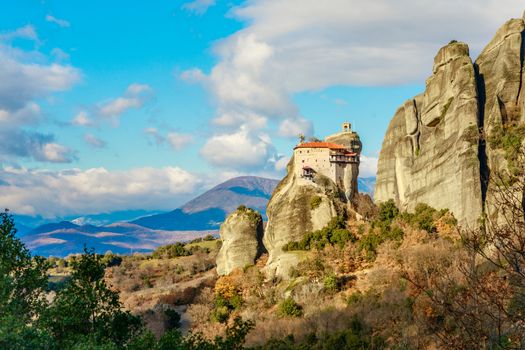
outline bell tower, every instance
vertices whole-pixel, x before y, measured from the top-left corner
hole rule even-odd
[[[351,132],[351,123],[347,122],[344,122],[342,125],[342,132],[344,133]]]

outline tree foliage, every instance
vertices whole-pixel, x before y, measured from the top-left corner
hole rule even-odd
[[[44,258],[32,257],[28,250],[20,240],[16,238],[16,228],[12,217],[7,210],[0,214],[0,349],[26,349],[34,348],[38,343],[47,341],[47,335],[39,326],[40,315],[46,307],[45,291],[47,284],[47,265]]]
[[[85,249],[84,254],[72,263],[73,272],[71,278],[66,286],[58,292],[53,303],[49,308],[46,320],[49,328],[58,344],[62,344],[66,347],[79,342],[79,339],[88,339],[96,344],[112,343],[122,347],[141,329],[141,322],[139,318],[132,315],[128,312],[122,311],[122,306],[120,302],[118,293],[110,289],[104,281],[105,266],[102,262],[103,258],[92,250]]]

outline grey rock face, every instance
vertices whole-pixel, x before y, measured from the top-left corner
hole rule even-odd
[[[220,234],[222,241],[222,245],[216,259],[217,267],[217,273],[220,275],[225,275],[237,268],[244,268],[245,266],[254,264],[256,260],[265,250],[262,243],[263,233],[263,226],[261,214],[249,208],[238,209],[230,214],[220,228]]]
[[[435,208],[449,208],[463,225],[474,225],[482,213],[482,198],[478,152],[479,137],[478,126],[478,97],[474,67],[470,59],[468,47],[465,43],[451,43],[440,50],[434,59],[433,74],[427,79],[425,92],[404,103],[397,111],[388,128],[379,157],[377,180],[374,196],[378,203],[392,198],[401,209],[412,210],[417,203],[427,203]]]
[[[504,24],[497,32],[495,36],[482,52],[476,61],[478,69],[481,89],[480,91],[484,107],[480,115],[484,128],[487,141],[486,146],[486,177],[491,173],[496,173],[508,168],[508,163],[505,157],[505,150],[493,140],[501,131],[508,132],[508,127],[525,124],[525,94],[523,84],[525,73],[523,68],[524,64],[525,45],[524,40],[525,23],[523,19],[513,19]],[[490,217],[497,218],[498,214],[498,207],[494,201],[492,184],[488,184],[486,202],[486,210]]]
[[[277,275],[284,278],[288,278],[289,269],[300,261],[300,257],[292,252],[285,252],[281,249],[285,244],[302,239],[305,233],[323,228],[333,218],[343,211],[346,204],[340,200],[339,188],[327,177],[316,177],[314,182],[295,176],[293,158],[288,165],[288,174],[277,187],[273,194],[267,207],[268,222],[266,228],[264,238],[264,245],[268,251],[269,258],[266,270],[270,275]],[[311,202],[313,197],[318,197],[322,200],[319,205],[312,208]]]
[[[524,61],[525,55],[525,12],[524,18],[510,20],[501,27],[472,66],[468,53],[468,47],[461,43],[452,43],[441,49],[435,59],[432,76],[427,80],[425,92],[408,101],[397,111],[388,128],[379,159],[375,198],[379,202],[393,198],[400,207],[410,210],[418,203],[423,202],[438,208],[449,208],[464,226],[476,227],[478,218],[484,213],[491,219],[500,220],[495,189],[491,180],[497,174],[517,167],[522,168],[524,164],[512,164],[509,160],[509,149],[500,139],[525,125]],[[521,138],[523,144],[523,135],[519,131],[515,136]]]
[[[362,148],[362,144],[359,135],[355,132],[351,131],[349,132],[343,132],[328,136],[325,140],[328,142],[331,142],[342,145],[356,153],[360,155]],[[352,201],[355,196],[358,192],[358,186],[359,164],[347,164],[345,171],[344,177],[344,181],[343,185],[345,190],[345,195],[348,200]]]

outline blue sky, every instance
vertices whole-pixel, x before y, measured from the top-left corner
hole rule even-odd
[[[22,214],[56,216],[89,214],[128,209],[170,210],[200,191],[235,175],[248,174],[281,178],[299,132],[322,137],[339,130],[341,122],[350,120],[364,142],[362,176],[373,176],[384,133],[396,109],[407,99],[423,91],[425,78],[430,74],[434,53],[453,38],[469,43],[474,59],[496,30],[508,18],[520,16],[524,7],[514,0],[446,1],[435,2],[404,0],[394,4],[386,0],[366,1],[225,1],[53,1],[21,0],[4,4],[0,17],[0,163],[0,204]]]

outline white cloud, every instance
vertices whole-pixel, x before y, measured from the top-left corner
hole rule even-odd
[[[169,132],[171,133],[168,133],[166,138],[171,147],[176,151],[181,149],[190,143],[193,142],[193,138],[191,135],[174,132]]]
[[[269,159],[275,157],[275,150],[267,134],[255,134],[245,127],[241,127],[241,129],[233,133],[221,134],[213,136],[209,139],[201,150],[201,155],[212,164],[221,167],[229,169],[244,169],[263,168],[268,166]]]
[[[44,162],[65,163],[72,162],[75,158],[74,152],[70,148],[56,143],[53,135],[36,132],[30,132],[16,128],[4,128],[0,130],[0,155],[12,157],[17,157],[28,158]]]
[[[82,126],[93,126],[93,122],[89,116],[88,112],[84,111],[81,111],[73,118],[72,123],[73,125]]]
[[[289,157],[284,157],[284,156],[280,158],[275,162],[275,170],[279,172],[284,172],[286,169],[287,164],[289,163],[290,159]]]
[[[118,123],[118,118],[124,113],[131,109],[141,109],[147,101],[151,100],[152,90],[148,85],[135,83],[128,86],[123,96],[104,102],[97,106],[98,114],[102,117],[110,119]]]
[[[54,135],[25,130],[24,127],[38,123],[41,119],[41,106],[35,101],[39,99],[52,97],[53,92],[66,91],[82,78],[79,70],[69,65],[48,62],[48,58],[35,49],[27,51],[14,47],[10,41],[17,39],[27,39],[35,42],[35,47],[38,47],[39,41],[36,32],[32,26],[25,26],[14,31],[0,34],[0,158],[4,161],[10,161],[19,157],[45,162],[64,163],[73,161],[75,157],[74,152],[69,148],[56,142]]]
[[[41,160],[58,163],[66,163],[71,161],[71,149],[65,146],[55,143],[47,143],[42,145],[41,156]]]
[[[191,68],[193,69],[186,70],[181,73],[180,76],[181,79],[187,82],[194,83],[201,83],[206,81],[207,80],[207,76],[200,69],[196,68]]]
[[[25,39],[29,40],[38,41],[38,37],[36,32],[33,26],[31,25],[26,25],[26,26],[18,28],[18,29],[0,34],[0,40],[5,41],[7,41],[15,39]]]
[[[51,51],[51,55],[55,57],[57,61],[66,61],[70,59],[70,55],[61,49],[59,48],[55,48]]]
[[[194,139],[192,135],[176,132],[168,132],[165,137],[157,128],[150,127],[152,128],[147,128],[143,131],[147,134],[146,135],[152,138],[158,146],[168,143],[174,151],[178,151],[194,141]]]
[[[39,105],[33,102],[28,102],[22,107],[13,111],[8,111],[10,110],[0,108],[0,126],[7,126],[22,125],[33,124],[39,121],[41,116],[41,109]]]
[[[63,19],[59,19],[51,15],[46,15],[45,20],[48,22],[54,23],[63,28],[66,27],[70,27],[70,23],[66,20]]]
[[[81,79],[81,72],[72,66],[54,63],[43,63],[43,57],[36,51],[24,51],[5,44],[6,40],[19,37],[39,41],[32,26],[26,26],[6,34],[0,35],[0,109],[3,115],[2,120],[9,119],[10,123],[20,124],[29,110],[33,116],[39,107],[34,100],[48,96],[55,92],[64,91],[68,89]],[[30,118],[33,123],[35,118]]]
[[[422,82],[431,72],[433,58],[439,48],[453,39],[466,41],[475,56],[508,18],[522,16],[523,4],[515,0],[481,0],[474,2],[466,0],[419,1],[411,0],[390,1],[332,0],[327,1],[309,0],[253,0],[233,9],[231,15],[247,23],[244,28],[216,44],[214,50],[219,61],[206,76],[197,67],[182,73],[180,78],[194,82],[201,82],[210,92],[216,103],[217,112],[213,123],[228,129],[228,134],[237,135],[242,128],[254,129],[251,125],[255,119],[258,125],[266,125],[262,131],[283,136],[296,136],[297,131],[307,129],[306,123],[296,123],[308,116],[301,115],[290,97],[297,93],[320,90],[333,86],[382,86]],[[223,130],[212,138],[221,138]],[[279,125],[278,130],[272,130],[272,125]],[[345,102],[336,100],[337,105]]]
[[[106,142],[92,134],[88,133],[84,135],[84,140],[91,146],[95,148],[103,148],[106,146]]]
[[[313,135],[313,126],[311,121],[301,118],[295,119],[287,119],[283,120],[279,126],[279,132],[278,130],[279,135],[287,137],[297,137],[301,134],[306,135]]]
[[[172,209],[179,204],[180,199],[192,194],[201,184],[200,177],[190,173],[178,167],[166,167],[164,168],[139,168],[122,171],[110,171],[104,168],[95,168],[84,170],[74,169],[58,171],[4,168],[0,170],[0,178],[4,181],[1,186],[0,207],[9,208],[15,213],[33,215],[38,214],[48,217],[97,213],[128,209]]]
[[[200,15],[204,14],[209,8],[210,7],[215,5],[215,0],[196,0],[182,4],[182,8],[186,10],[194,13]]]
[[[367,177],[376,176],[377,172],[377,168],[378,158],[376,157],[370,157],[363,155],[362,154],[360,158],[359,175],[361,177]]]

